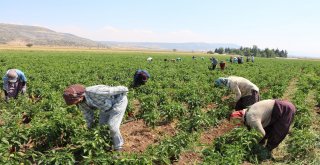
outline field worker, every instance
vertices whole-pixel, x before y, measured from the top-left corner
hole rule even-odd
[[[22,71],[17,69],[9,69],[6,73],[3,78],[3,88],[5,95],[5,100],[8,101],[10,97],[11,98],[17,98],[17,97],[19,93],[23,94],[26,93],[26,89],[27,79]]]
[[[238,63],[241,64],[245,61],[243,61],[243,56],[240,56],[238,59]]]
[[[269,152],[271,158],[271,151],[279,145],[284,139],[289,132],[289,128],[294,118],[296,111],[295,106],[291,103],[287,101],[275,100],[263,100],[252,105],[250,108],[239,111],[234,111],[230,116],[230,121],[239,125],[242,123],[249,128],[254,128],[258,131],[264,136],[259,143],[264,146],[267,140],[266,148]]]
[[[133,86],[136,87],[143,85],[147,82],[150,77],[150,74],[145,70],[138,69],[135,73],[134,76]]]
[[[234,62],[233,61],[233,57],[231,55],[230,57],[230,63]]]
[[[79,84],[75,84],[68,87],[64,90],[63,96],[67,105],[76,105],[82,112],[87,123],[87,128],[92,128],[94,121],[94,110],[98,109],[100,110],[99,117],[99,124],[101,125],[108,124],[113,143],[113,147],[115,151],[121,151],[124,141],[121,135],[120,130],[120,125],[124,115],[128,102],[127,96],[128,88],[124,86],[119,86],[113,87],[104,85],[100,85],[85,87]]]
[[[232,92],[235,92],[236,96],[235,100],[236,102],[235,109],[237,110],[241,110],[259,101],[260,99],[259,92],[259,88],[254,84],[248,80],[242,77],[232,76],[230,76],[226,78],[222,77],[218,78],[215,82],[215,86],[225,86],[229,88]]]
[[[219,63],[220,67],[220,69],[223,71],[225,68],[225,64],[227,64],[223,61],[220,61],[220,65]]]
[[[148,62],[152,62],[153,58],[152,60],[152,57],[148,57],[147,60]]]
[[[254,56],[251,56],[251,61],[254,62]]]
[[[215,70],[217,63],[218,65],[218,60],[216,58],[212,57],[213,58],[210,58],[212,66],[212,70]]]
[[[233,58],[233,63],[238,63],[238,58],[236,57]]]

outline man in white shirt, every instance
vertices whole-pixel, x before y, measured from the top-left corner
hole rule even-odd
[[[234,76],[230,76],[226,78],[222,77],[221,77],[216,80],[215,83],[216,86],[225,86],[235,93],[236,95],[236,99],[235,97],[236,104],[235,109],[237,110],[241,110],[259,101],[260,99],[259,92],[259,88],[254,84],[248,80],[242,77]]]

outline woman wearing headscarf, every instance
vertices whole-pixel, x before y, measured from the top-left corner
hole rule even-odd
[[[259,101],[260,99],[259,92],[259,88],[254,84],[250,81],[242,77],[234,76],[231,76],[227,77],[221,77],[216,80],[215,83],[216,86],[224,86],[228,88],[236,94],[236,99],[235,97],[236,104],[235,108],[236,110],[240,110],[246,108],[251,105]]]

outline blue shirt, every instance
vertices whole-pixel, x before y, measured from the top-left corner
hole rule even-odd
[[[15,69],[14,69],[16,72],[18,76],[18,81],[23,82],[27,82],[27,79],[25,75],[21,70]],[[8,79],[7,73],[11,70],[8,70],[3,78],[3,84],[4,82],[3,87],[3,89],[7,91],[8,86],[8,82],[9,78]]]

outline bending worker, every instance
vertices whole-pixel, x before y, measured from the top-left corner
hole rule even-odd
[[[127,96],[128,88],[123,86],[118,86],[114,87],[103,85],[90,86],[85,88],[84,86],[79,84],[74,84],[65,89],[63,96],[65,100],[67,105],[77,105],[82,112],[87,123],[87,128],[92,128],[94,120],[94,110],[98,109],[100,110],[99,117],[99,124],[103,125],[106,124],[110,127],[110,134],[112,138],[114,150],[116,151],[120,151],[124,143],[122,136],[120,132],[120,125],[124,115],[128,102]]]
[[[26,87],[27,89],[26,83],[27,85],[27,79],[25,75],[21,70],[15,69],[9,69],[6,73],[3,78],[3,90],[5,94],[5,100],[8,101],[10,97],[11,98],[17,98],[19,93],[23,94],[26,93]]]
[[[231,122],[239,124],[239,123],[243,123],[250,128],[254,128],[260,132],[264,136],[259,143],[264,146],[269,152],[271,157],[271,151],[279,145],[284,139],[288,133],[291,124],[294,118],[296,111],[295,106],[291,103],[287,101],[275,100],[263,100],[252,105],[250,108],[238,111],[233,112],[230,117]],[[265,145],[266,140],[267,144]]]
[[[147,82],[150,77],[150,74],[145,70],[138,69],[135,73],[134,75],[133,86],[136,87],[143,85]]]
[[[259,101],[260,99],[259,92],[259,88],[254,84],[248,80],[242,77],[232,76],[226,77],[228,78],[221,77],[216,80],[215,83],[216,86],[225,86],[232,90],[231,91],[235,92],[236,96],[235,100],[236,102],[235,108],[236,110],[240,110],[246,108],[251,105]]]

